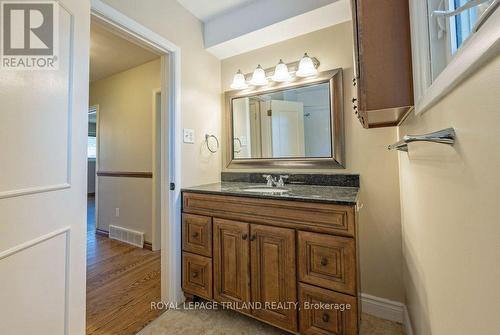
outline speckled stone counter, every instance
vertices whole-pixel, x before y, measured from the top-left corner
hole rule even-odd
[[[252,192],[246,191],[246,189],[259,188],[266,188],[266,184],[258,183],[234,182],[223,182],[184,188],[180,191],[187,192],[210,194],[226,195],[247,197],[269,199],[306,201],[324,203],[328,203],[342,205],[353,205],[357,204],[359,187],[330,186],[304,185],[297,185],[287,184],[284,188],[289,192],[281,193],[268,193]]]

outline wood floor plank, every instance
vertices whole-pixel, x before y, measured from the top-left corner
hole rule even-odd
[[[86,331],[87,335],[134,335],[163,312],[151,309],[151,302],[161,301],[160,265],[160,252],[154,252],[132,246],[95,234],[95,225],[93,221],[93,210],[94,201],[89,199],[87,230],[87,317]]]

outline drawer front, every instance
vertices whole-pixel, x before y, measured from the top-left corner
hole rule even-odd
[[[354,207],[309,202],[251,198],[208,194],[203,194],[183,192],[183,211],[190,213],[205,215],[234,220],[252,223],[284,226],[291,228],[330,232],[346,236],[354,236],[355,231],[354,224]]]
[[[298,235],[299,275],[299,281],[319,286],[333,290],[354,295],[356,294],[356,264],[355,243],[354,239],[343,237],[299,231]]]
[[[212,257],[212,218],[204,216],[188,214],[182,214],[182,246],[183,250],[189,252],[209,257]]]
[[[357,335],[358,328],[357,299],[351,296],[320,288],[301,283],[299,285],[299,301],[301,308],[299,312],[299,325],[301,334],[341,335]]]
[[[209,299],[213,299],[212,282],[212,260],[209,258],[185,252],[183,252],[183,270],[182,287],[185,292],[204,298]]]

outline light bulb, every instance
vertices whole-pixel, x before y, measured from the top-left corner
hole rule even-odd
[[[262,65],[258,65],[253,74],[252,78],[250,82],[252,85],[259,86],[267,85],[268,83],[265,72],[261,66]]]
[[[298,70],[296,73],[297,76],[302,77],[306,77],[316,75],[318,72],[316,68],[312,59],[305,53],[303,57],[300,61]]]
[[[233,79],[233,81],[230,87],[233,89],[244,89],[248,88],[248,86],[245,80],[245,77],[241,71],[242,70],[238,70]]]
[[[273,74],[272,80],[276,82],[286,82],[292,80],[292,78],[288,70],[288,68],[286,64],[280,59],[280,60],[276,67],[275,66],[274,76]]]

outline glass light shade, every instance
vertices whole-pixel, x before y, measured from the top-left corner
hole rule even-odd
[[[300,77],[306,77],[316,75],[318,72],[316,68],[312,59],[305,53],[303,57],[300,61],[298,71],[297,69],[296,75]]]
[[[241,70],[238,70],[233,79],[233,81],[230,87],[233,89],[244,89],[248,88],[248,86],[245,80],[245,77]]]
[[[261,66],[262,65],[258,65],[253,74],[252,78],[250,82],[252,85],[259,86],[267,85],[268,83],[265,72]]]
[[[280,60],[276,67],[275,66],[274,76],[273,74],[272,80],[276,82],[286,82],[292,80],[292,78],[288,70],[288,68],[286,64],[280,59]]]

